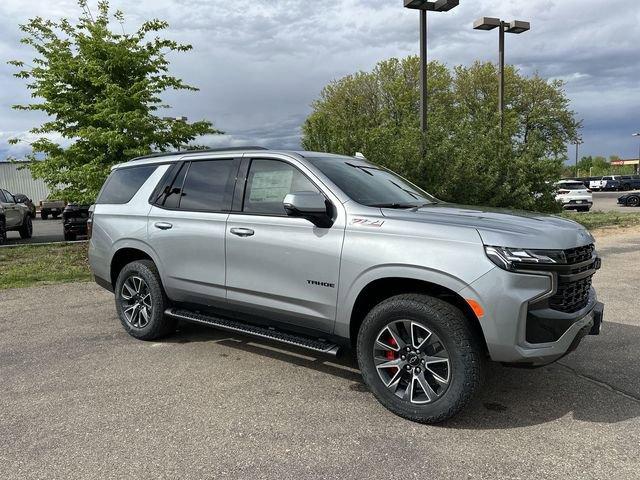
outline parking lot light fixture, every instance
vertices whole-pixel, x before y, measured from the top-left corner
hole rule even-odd
[[[421,132],[426,133],[428,124],[427,119],[427,24],[427,11],[442,12],[446,12],[451,10],[459,5],[459,0],[404,0],[404,8],[420,10],[420,60],[421,64],[420,73],[420,90],[421,94],[420,109],[420,114]]]
[[[504,76],[505,54],[505,33],[520,34],[530,30],[531,27],[529,22],[519,20],[515,20],[510,22],[506,22],[494,17],[481,17],[474,22],[473,27],[476,30],[483,30],[487,31],[497,28],[499,29],[499,101],[500,127],[502,132],[504,125]]]

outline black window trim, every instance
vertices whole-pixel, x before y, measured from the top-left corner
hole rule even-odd
[[[200,213],[215,213],[228,214],[232,212],[233,204],[235,197],[235,191],[237,187],[238,174],[242,161],[242,157],[233,156],[229,157],[225,156],[223,157],[186,159],[175,162],[167,162],[176,165],[181,165],[186,164],[186,170],[180,190],[182,191],[192,163],[207,161],[233,161],[237,163],[236,167],[235,178],[232,180],[233,184],[233,189],[231,195],[231,208],[224,210],[200,209],[185,209],[180,207],[181,201],[180,197],[177,208],[171,208],[160,205],[157,202],[159,195],[159,191],[165,183],[165,179],[173,173],[174,177],[173,181],[175,181],[176,177],[180,172],[180,167],[170,168],[159,182],[149,199],[150,204],[157,208],[168,211],[176,211]]]
[[[298,171],[325,197],[325,201],[331,206],[332,214],[332,219],[335,220],[336,214],[336,207],[323,190],[319,187],[317,182],[303,171],[296,165],[282,158],[266,157],[245,157],[246,161],[243,166],[243,173],[242,178],[237,177],[236,187],[241,193],[239,203],[234,195],[234,201],[232,214],[247,216],[253,216],[279,218],[292,218],[285,213],[283,214],[255,213],[251,212],[244,212],[244,203],[249,175],[253,162],[259,160],[265,160],[281,162],[290,166]]]
[[[140,190],[151,177],[157,170],[160,165],[156,164],[143,164],[139,165],[135,165],[124,167],[120,167],[112,170],[102,186],[94,204],[99,205],[125,205],[132,201],[134,197],[138,194]],[[113,177],[117,172],[128,169],[141,168],[148,168],[153,166],[153,171],[149,175],[142,183],[134,192],[132,196],[125,202],[121,203],[117,203],[99,202],[101,197],[109,183],[112,181]]]

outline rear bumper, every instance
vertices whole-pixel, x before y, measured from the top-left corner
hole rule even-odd
[[[71,233],[79,235],[87,235],[87,222],[81,223],[64,223],[63,226],[65,233]]]
[[[568,210],[570,209],[574,209],[587,207],[592,208],[593,204],[592,200],[569,200],[571,201],[563,202],[563,205],[562,203],[563,208]]]

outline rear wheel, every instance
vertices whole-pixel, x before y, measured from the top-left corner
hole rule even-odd
[[[357,348],[358,361],[364,380],[376,398],[388,409],[399,416],[421,423],[438,423],[450,418],[460,411],[480,388],[483,376],[484,364],[483,348],[480,341],[471,329],[467,319],[459,309],[439,299],[419,294],[405,294],[389,298],[372,309],[364,320],[359,332]]]
[[[629,206],[632,207],[638,207],[636,206],[640,205],[640,197],[634,196],[628,199],[626,203],[628,207]]]
[[[23,223],[19,231],[20,237],[23,239],[28,239],[32,237],[33,229],[32,220],[29,214],[26,214],[23,220]]]
[[[155,264],[149,260],[140,260],[127,264],[119,274],[115,287],[115,298],[117,311],[124,329],[133,337],[143,340],[151,340],[163,337],[175,331],[176,321],[164,315],[165,310],[169,305],[169,301],[165,294],[161,284],[161,280]]]
[[[41,213],[41,219],[43,220],[47,220],[48,218],[48,213],[42,212]]]
[[[6,227],[6,223],[4,218],[0,218],[0,245],[4,245],[6,243],[7,237]]]

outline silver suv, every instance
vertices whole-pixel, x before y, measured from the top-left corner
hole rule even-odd
[[[15,231],[19,232],[21,238],[26,239],[31,238],[33,229],[30,209],[25,204],[19,203],[11,193],[4,189],[0,189],[0,246],[7,242],[7,231]]]
[[[355,350],[364,381],[383,405],[400,416],[427,424],[442,421],[457,413],[480,387],[486,360],[537,367],[554,361],[573,350],[585,335],[599,333],[603,310],[590,283],[600,264],[591,235],[580,225],[554,216],[445,204],[392,172],[361,159],[323,153],[247,149],[189,152],[140,158],[114,168],[91,211],[90,264],[97,283],[114,292],[117,311],[124,329],[134,337],[148,341],[171,333],[180,319],[334,355],[344,348]]]

